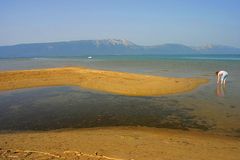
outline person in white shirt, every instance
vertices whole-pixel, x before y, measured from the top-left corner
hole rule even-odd
[[[228,73],[227,72],[222,70],[223,71],[218,71],[216,72],[217,80],[217,84],[219,84],[220,83],[225,85],[226,81],[228,77]]]

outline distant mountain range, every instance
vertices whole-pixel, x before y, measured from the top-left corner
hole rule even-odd
[[[231,47],[227,46],[213,45],[209,45],[201,47],[190,47],[185,45],[179,44],[167,44],[151,46],[145,46],[137,45],[127,40],[115,39],[108,39],[104,40],[85,40],[73,41],[59,42],[39,43],[21,44],[9,46],[0,46],[0,58],[6,58],[29,57],[60,57],[75,56],[110,55],[173,55],[202,54],[240,54],[240,48]]]

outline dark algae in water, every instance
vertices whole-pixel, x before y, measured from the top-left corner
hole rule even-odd
[[[1,130],[47,130],[65,128],[85,128],[92,127],[115,126],[140,126],[172,128],[182,129],[195,128],[205,130],[211,128],[211,126],[191,113],[193,109],[185,109],[181,107],[178,101],[165,97],[131,97],[98,93],[67,87],[52,87],[48,88],[22,90],[9,92],[0,96],[0,116]]]

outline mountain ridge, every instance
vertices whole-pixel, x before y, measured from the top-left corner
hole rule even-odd
[[[209,45],[198,47],[191,47],[186,45],[175,43],[169,43],[158,45],[146,46],[138,45],[128,40],[124,39],[102,39],[98,40],[84,40],[66,41],[56,42],[34,43],[26,43],[7,46],[0,46],[0,58],[7,58],[30,57],[47,57],[70,56],[96,55],[159,55],[164,55],[174,54],[178,55],[191,54],[240,54],[240,48],[233,47],[221,45]]]

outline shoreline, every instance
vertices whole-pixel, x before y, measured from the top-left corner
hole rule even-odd
[[[237,160],[240,155],[240,138],[208,134],[201,131],[195,130],[186,131],[169,129],[164,129],[145,127],[104,127],[102,128],[63,129],[62,130],[42,131],[33,131],[9,133],[0,133],[0,157],[7,159],[15,156],[15,158],[34,159],[38,158],[51,159],[86,159],[95,160],[99,159],[106,160],[128,160],[132,159],[137,160],[144,160],[148,159],[155,160],[160,159],[165,160],[170,159],[174,160],[185,159],[190,159],[194,160],[201,159],[210,159],[208,160],[222,159]]]
[[[0,91],[12,90],[26,88],[42,87],[55,86],[76,86],[88,89],[110,93],[131,96],[156,96],[165,95],[188,92],[193,90],[204,84],[208,83],[209,79],[199,78],[184,78],[164,77],[131,73],[110,71],[75,67],[66,67],[62,68],[57,68],[39,69],[27,70],[5,71],[0,71]]]

